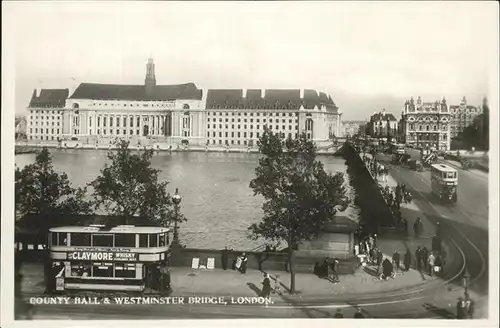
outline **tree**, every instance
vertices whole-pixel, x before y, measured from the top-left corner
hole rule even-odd
[[[27,224],[34,224],[46,233],[50,227],[62,222],[72,215],[83,215],[92,213],[91,203],[85,200],[86,188],[72,188],[66,173],[57,173],[54,169],[50,152],[44,147],[36,156],[35,162],[26,166],[22,169],[16,168],[15,175],[15,206],[16,214],[22,219],[33,219],[37,222],[31,222]]]
[[[332,222],[339,206],[347,207],[348,201],[345,194],[343,173],[330,174],[325,171],[321,162],[316,161],[317,149],[314,143],[303,134],[297,139],[282,140],[279,135],[266,128],[258,143],[259,149],[263,156],[259,161],[259,165],[256,169],[256,177],[249,183],[255,195],[262,195],[265,199],[263,206],[264,216],[262,221],[249,227],[253,239],[263,238],[277,242],[285,241],[288,245],[289,266],[291,277],[291,292],[295,293],[295,278],[293,264],[293,251],[301,241],[310,240],[318,236],[325,224]]]
[[[118,147],[118,151],[110,151],[107,155],[111,162],[102,168],[98,177],[88,185],[94,187],[94,205],[96,210],[102,208],[110,215],[129,217],[137,216],[148,217],[163,226],[168,226],[174,221],[181,222],[186,220],[182,214],[176,215],[171,196],[167,191],[168,182],[159,182],[158,175],[160,171],[151,167],[151,160],[154,150],[146,150],[140,155],[132,154],[128,141],[120,140],[115,143]]]
[[[483,105],[482,122],[482,145],[484,150],[489,150],[489,108],[487,99],[486,96],[483,100]]]

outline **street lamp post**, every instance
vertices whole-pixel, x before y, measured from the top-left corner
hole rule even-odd
[[[175,206],[175,212],[174,229],[173,240],[172,244],[175,245],[179,245],[178,227],[179,213],[179,209],[182,198],[181,197],[178,193],[178,188],[176,188],[175,193],[172,197],[172,200]]]
[[[464,294],[466,301],[468,297],[468,291],[470,275],[469,274],[467,269],[466,267],[464,273],[462,277],[462,281],[464,289]]]

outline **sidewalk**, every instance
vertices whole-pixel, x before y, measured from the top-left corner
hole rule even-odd
[[[368,294],[379,294],[383,296],[390,291],[407,290],[417,287],[422,287],[430,282],[436,282],[438,278],[425,275],[413,269],[404,273],[398,273],[395,279],[390,279],[382,281],[368,272],[377,268],[370,266],[367,271],[361,269],[353,275],[340,276],[340,283],[334,284],[328,280],[319,278],[311,273],[296,273],[296,289],[300,295],[290,297],[287,291],[290,281],[290,273],[274,271],[267,272],[272,276],[271,286],[274,287],[274,276],[280,275],[281,288],[285,297],[302,301],[327,299],[333,301],[343,299],[355,299]],[[248,270],[245,275],[233,270],[225,271],[221,269],[207,270],[196,270],[186,267],[172,267],[171,272],[172,296],[223,296],[246,297],[257,296],[262,287],[263,273],[257,270]],[[22,291],[25,296],[43,295],[44,291],[42,265],[28,263],[23,265],[21,270],[24,277],[22,284]],[[276,302],[284,301],[274,295],[272,299]]]

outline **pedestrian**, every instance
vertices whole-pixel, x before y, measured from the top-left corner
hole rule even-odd
[[[435,262],[435,257],[433,253],[434,252],[430,252],[428,259],[429,272],[432,277],[434,274],[435,268],[434,270]]]
[[[365,318],[364,314],[362,313],[362,309],[359,307],[356,308],[356,313],[354,314],[354,318],[358,319]]]
[[[416,265],[416,269],[420,271],[421,269],[422,254],[422,250],[421,250],[420,246],[418,246],[415,252]]]
[[[377,234],[373,234],[373,239],[372,237],[373,246],[371,247],[377,247]]]
[[[370,248],[369,252],[369,256],[370,262],[371,264],[375,263],[376,259],[376,250],[374,248]]]
[[[368,239],[369,241],[370,248],[374,248],[375,247],[375,243],[374,238],[371,234]]]
[[[224,250],[223,249],[221,258],[222,264],[222,266],[223,270],[227,270],[228,255],[228,252],[227,245]]]
[[[465,314],[468,319],[473,319],[474,315],[474,301],[471,299],[469,294],[467,293],[465,293]]]
[[[382,263],[383,258],[383,254],[380,249],[377,249],[377,272],[380,272],[380,268]]]
[[[264,274],[264,278],[262,284],[263,285],[262,290],[260,296],[263,297],[269,297],[271,292],[271,286],[270,277],[268,273]]]
[[[457,315],[457,319],[466,319],[466,305],[464,299],[461,297],[460,297],[457,303],[456,307]]]
[[[435,272],[439,275],[440,273],[442,276],[443,266],[442,260],[440,255],[438,254],[436,257],[434,264],[434,268]]]
[[[334,317],[335,318],[344,318],[342,311],[342,309],[338,308],[340,309],[337,309],[335,314]]]
[[[332,278],[335,284],[339,282],[339,277],[337,272],[338,268],[339,261],[337,259],[333,259],[332,263],[331,261]]]
[[[242,258],[241,256],[237,256],[236,261],[234,265],[234,269],[240,271],[241,271],[242,262]]]
[[[427,248],[425,246],[422,250],[422,260],[424,268],[424,271],[429,272],[428,264],[429,252]]]
[[[409,249],[408,249],[404,256],[405,271],[409,271],[409,270],[411,266],[411,254]]]
[[[244,274],[246,273],[246,270],[248,259],[245,252],[244,254],[243,252],[242,256],[241,269],[241,273]]]
[[[404,229],[405,230],[405,234],[409,235],[408,234],[408,222],[406,218],[402,218]]]
[[[394,264],[394,268],[396,272],[398,272],[400,267],[400,255],[398,251],[399,250],[395,250],[395,251],[392,257],[392,260]]]

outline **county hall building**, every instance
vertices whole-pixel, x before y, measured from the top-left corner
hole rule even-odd
[[[174,85],[156,85],[154,60],[149,59],[146,68],[146,77],[143,85],[124,85],[81,83],[70,96],[69,89],[42,89],[39,95],[35,89],[28,108],[28,117],[27,136],[29,141],[57,142],[67,140],[78,140],[81,144],[92,145],[106,145],[117,138],[125,139],[131,141],[131,145],[147,145],[158,144],[177,145],[184,144],[200,146],[226,146],[243,147],[256,146],[256,142],[263,132],[265,125],[285,137],[295,138],[303,132],[319,146],[331,145],[333,136],[340,136],[341,122],[341,114],[331,97],[322,92],[311,90],[265,90],[255,89],[201,90],[193,83]]]

